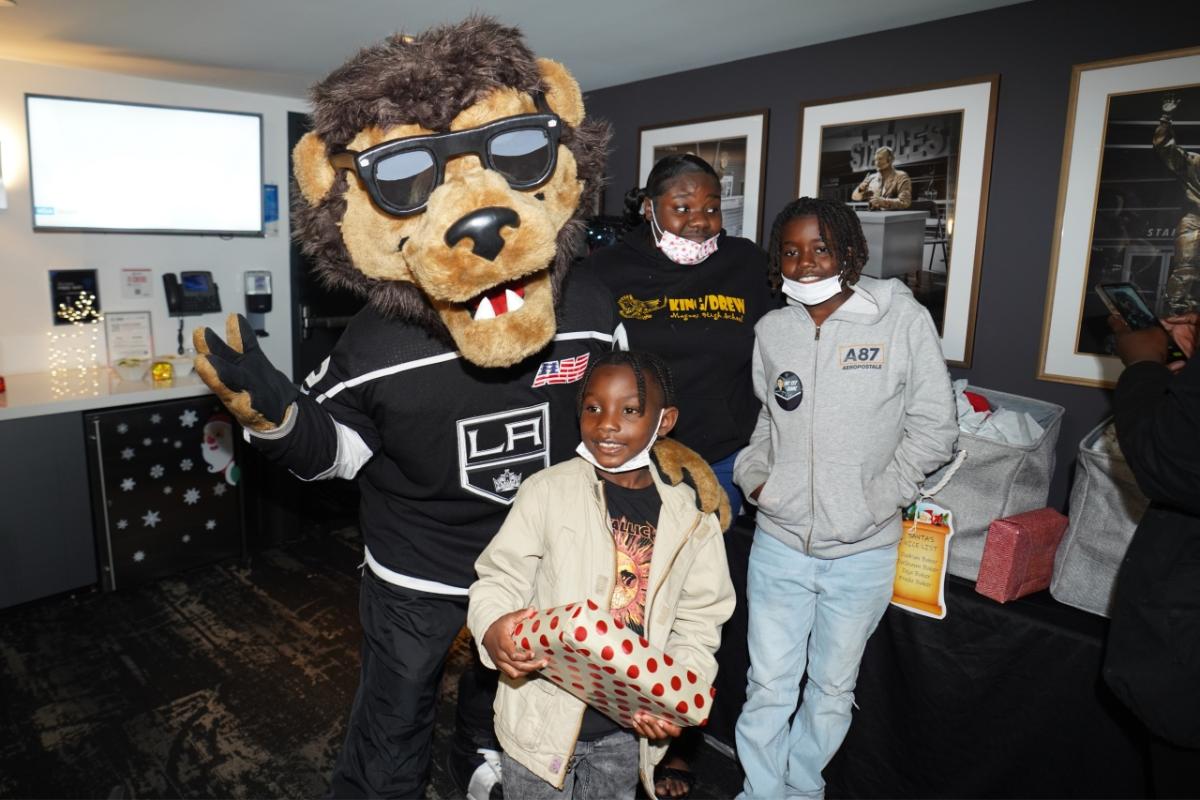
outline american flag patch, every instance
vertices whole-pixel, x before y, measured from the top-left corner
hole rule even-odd
[[[577,356],[554,361],[544,362],[539,366],[531,387],[535,388],[546,385],[571,383],[580,380],[587,368],[589,360],[589,353],[584,353]]]

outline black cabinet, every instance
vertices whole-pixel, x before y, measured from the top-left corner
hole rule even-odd
[[[243,553],[241,469],[237,457],[240,431],[214,396],[207,395],[181,400],[118,408],[84,416],[92,478],[92,503],[101,578],[105,589],[118,589],[163,577],[179,571]]]
[[[93,584],[97,581],[96,560],[88,502],[88,478],[82,421],[78,412],[1,421],[0,426],[0,608]]]

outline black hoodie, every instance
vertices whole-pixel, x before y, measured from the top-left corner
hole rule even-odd
[[[629,232],[620,243],[595,251],[587,261],[597,277],[609,288],[617,305],[617,321],[624,327],[629,349],[653,352],[666,359],[674,376],[680,415],[673,436],[713,464],[747,444],[761,405],[753,394],[750,369],[756,321],[779,304],[769,290],[766,253],[750,240],[720,234],[717,251],[699,264],[688,266],[673,263],[655,246],[646,223]]]

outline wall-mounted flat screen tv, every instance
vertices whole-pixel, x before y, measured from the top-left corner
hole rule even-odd
[[[262,117],[258,114],[103,101],[39,95],[26,95],[34,231],[110,232],[255,236],[263,235]]]

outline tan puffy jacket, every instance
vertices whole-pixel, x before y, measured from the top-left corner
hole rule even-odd
[[[586,461],[576,458],[529,476],[520,489],[504,525],[475,563],[479,579],[470,587],[468,621],[485,665],[496,668],[480,642],[491,624],[505,614],[527,607],[543,609],[591,599],[607,609],[616,577],[616,550],[608,522],[603,482]],[[650,470],[662,501],[651,564],[647,596],[645,638],[709,682],[715,679],[721,627],[730,616],[736,603],[717,517],[697,511],[693,489],[685,485],[667,486],[652,466]],[[535,774],[561,789],[578,736],[586,704],[535,673],[532,678],[512,679],[502,674],[495,704],[497,737],[507,753]],[[643,739],[640,743],[639,775],[649,796],[654,797],[652,769],[665,753],[667,741],[651,744]]]

